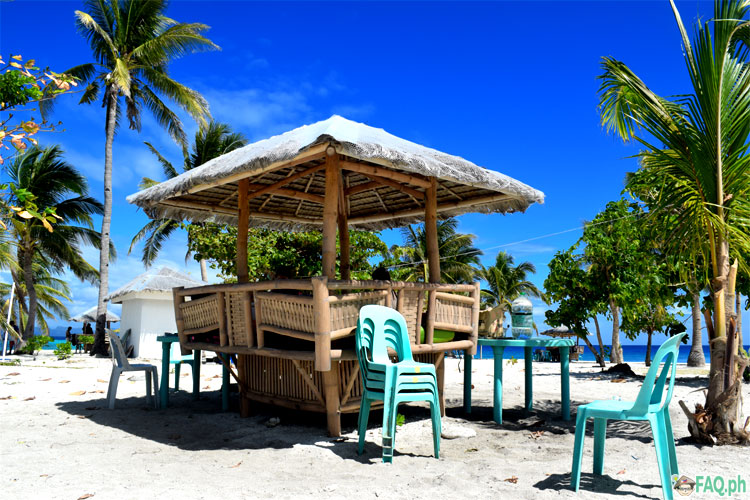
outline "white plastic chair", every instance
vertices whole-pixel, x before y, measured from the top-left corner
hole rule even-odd
[[[156,366],[148,364],[130,364],[127,359],[120,339],[113,331],[107,330],[106,332],[110,340],[110,347],[112,358],[113,366],[109,384],[107,396],[109,409],[114,409],[117,389],[120,375],[124,372],[131,371],[146,371],[146,382],[147,402],[151,404],[151,399],[153,398],[154,407],[158,409],[159,405],[158,371]],[[153,397],[151,392],[152,384],[154,392]]]

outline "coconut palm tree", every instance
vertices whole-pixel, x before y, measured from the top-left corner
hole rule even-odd
[[[737,0],[719,0],[715,2],[713,20],[697,26],[694,40],[690,40],[674,2],[670,0],[682,40],[687,68],[694,93],[670,99],[657,95],[624,63],[609,57],[603,58],[600,93],[602,123],[625,141],[636,139],[644,148],[638,155],[644,168],[650,170],[658,196],[650,207],[648,218],[665,236],[666,251],[680,255],[690,262],[707,262],[710,273],[704,283],[710,286],[714,305],[713,332],[710,376],[706,407],[712,409],[724,389],[722,360],[728,325],[728,312],[724,302],[730,271],[730,251],[739,258],[742,269],[747,272],[748,264],[743,258],[750,247],[750,158],[747,151],[750,134],[750,61],[748,47],[750,40],[750,23],[746,20],[750,3]],[[716,409],[714,429],[731,429],[732,412]],[[740,406],[730,404],[722,408]]]
[[[94,283],[98,280],[98,272],[81,256],[82,246],[89,245],[98,248],[101,243],[100,234],[93,229],[92,215],[100,215],[104,212],[101,203],[88,196],[88,186],[85,178],[72,166],[64,161],[62,151],[57,145],[43,149],[33,147],[15,159],[8,169],[11,187],[10,205],[17,204],[17,192],[32,192],[40,206],[55,207],[57,220],[53,231],[47,220],[32,217],[8,219],[21,277],[15,280],[20,291],[23,284],[28,296],[27,319],[23,334],[24,338],[33,337],[39,304],[35,276],[44,276],[48,274],[59,274],[68,268],[79,279]],[[44,271],[34,271],[37,265],[44,266]]]
[[[86,0],[84,11],[75,11],[77,28],[89,43],[96,62],[74,67],[64,73],[78,78],[88,84],[81,98],[81,103],[93,103],[101,96],[105,114],[104,213],[101,232],[103,248],[108,248],[110,239],[112,196],[112,145],[123,107],[131,129],[141,131],[141,109],[147,109],[172,138],[185,149],[187,139],[180,120],[162,99],[162,95],[175,103],[203,125],[209,113],[207,102],[199,93],[172,79],[168,73],[169,62],[188,53],[218,49],[217,45],[201,35],[209,26],[195,23],[180,23],[164,15],[167,5],[167,0]],[[103,250],[99,261],[100,281],[97,314],[96,340],[91,354],[105,354],[104,337],[105,304],[104,299],[108,292],[108,276],[109,254]]]
[[[205,127],[200,127],[196,133],[191,154],[184,150],[183,172],[188,171],[226,153],[239,148],[247,144],[247,139],[240,133],[234,133],[229,125],[212,121]],[[170,219],[156,219],[148,222],[133,238],[129,250],[129,254],[138,242],[145,238],[142,256],[142,261],[146,267],[151,266],[158,255],[163,243],[173,232],[181,227],[180,223]],[[166,178],[170,179],[178,175],[178,169],[148,142],[144,142],[150,151],[155,155],[161,165]],[[155,180],[144,178],[140,184],[141,190],[159,183]],[[205,259],[201,259],[201,273],[203,281],[208,281]]]
[[[457,233],[458,220],[453,217],[437,222],[437,236],[440,259],[441,281],[447,283],[468,283],[474,280],[479,272],[481,251],[472,245],[476,235]],[[405,244],[401,247],[392,248],[391,253],[400,261],[396,266],[399,279],[406,281],[428,281],[429,273],[429,266],[427,256],[427,239],[423,224],[416,227],[410,226],[401,229]]]
[[[536,267],[530,262],[522,262],[514,266],[514,260],[513,256],[501,250],[498,254],[494,265],[487,268],[483,268],[480,274],[481,278],[487,282],[488,288],[481,290],[484,304],[492,308],[499,308],[500,327],[501,331],[504,323],[505,314],[514,299],[523,294],[533,297],[543,297],[543,293],[527,278],[527,274],[536,274]]]

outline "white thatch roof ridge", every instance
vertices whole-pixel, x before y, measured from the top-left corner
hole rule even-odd
[[[514,209],[524,211],[531,203],[544,203],[544,193],[501,173],[483,168],[463,158],[438,151],[395,136],[382,129],[372,127],[334,115],[328,119],[250,144],[214,159],[181,175],[126,197],[127,201],[145,208],[149,208],[163,199],[187,193],[190,188],[217,180],[236,173],[260,170],[273,163],[291,160],[309,148],[328,142],[335,142],[339,147],[339,153],[362,160],[385,160],[402,170],[501,192],[518,197]]]
[[[188,288],[206,285],[206,283],[196,280],[185,274],[179,272],[167,267],[163,267],[156,271],[150,270],[138,276],[115,291],[106,296],[105,300],[110,302],[129,293],[144,292],[171,292],[174,287],[183,287]]]

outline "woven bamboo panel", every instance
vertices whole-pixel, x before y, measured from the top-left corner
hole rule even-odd
[[[356,327],[360,308],[365,305],[386,305],[387,290],[381,290],[383,291],[356,293],[348,294],[342,297],[338,297],[338,300],[330,302],[330,308],[331,330],[334,331],[351,327]]]
[[[238,292],[234,293],[230,292],[225,294],[227,320],[230,325],[228,332],[230,337],[229,344],[233,346],[239,346],[248,347],[247,323],[245,316],[245,302],[246,292]]]
[[[417,318],[420,302],[423,301],[424,292],[419,290],[405,290],[403,294],[403,304],[399,303],[398,307],[405,319],[410,338],[413,343],[416,339],[417,329],[421,322],[421,318]]]
[[[460,302],[453,302],[448,299],[438,297],[436,300],[436,312],[435,321],[441,323],[447,323],[459,326],[472,326],[472,305]]]
[[[313,302],[311,297],[290,296],[286,297],[284,294],[258,293],[256,296],[256,308],[259,308],[261,317],[264,324],[272,325],[313,334],[315,330],[314,309]]]
[[[196,300],[187,301],[180,305],[183,317],[184,327],[186,330],[209,327],[214,325],[218,328],[219,319],[218,304],[218,300],[217,295]]]

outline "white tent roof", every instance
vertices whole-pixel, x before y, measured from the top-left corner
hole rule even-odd
[[[138,276],[120,288],[108,295],[105,300],[115,303],[119,303],[124,295],[131,293],[142,292],[171,292],[174,287],[183,287],[187,288],[206,285],[206,283],[196,280],[185,274],[179,272],[167,267],[163,267],[157,271],[150,270]]]
[[[93,306],[93,307],[82,313],[76,316],[69,318],[69,321],[78,322],[84,322],[95,323],[96,321],[97,306]],[[106,316],[106,321],[111,322],[120,322],[120,317],[107,309]]]

